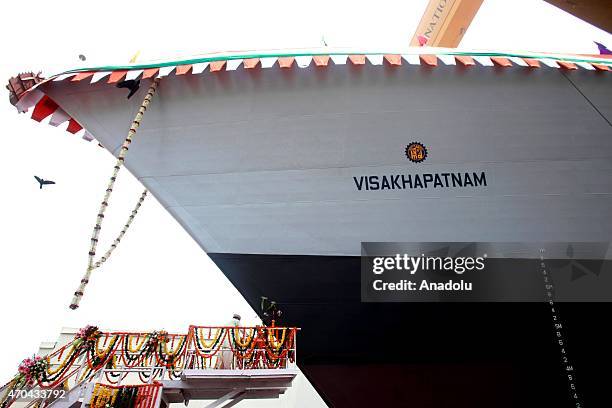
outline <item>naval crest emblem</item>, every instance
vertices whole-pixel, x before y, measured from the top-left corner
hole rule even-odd
[[[413,142],[406,146],[405,152],[408,159],[413,162],[418,163],[423,162],[427,157],[427,149],[422,143],[418,142]]]

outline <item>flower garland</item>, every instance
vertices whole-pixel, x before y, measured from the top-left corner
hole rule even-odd
[[[49,368],[48,369],[43,378],[43,381],[38,385],[44,386],[48,388],[55,386],[64,382],[69,375],[69,371],[73,368],[73,365],[80,355],[80,351],[75,350],[59,365],[57,370],[53,370],[55,374],[50,374],[51,369]],[[52,365],[49,362],[49,367]],[[46,357],[47,361],[50,360]]]
[[[101,335],[101,334],[97,326],[87,325],[79,330],[76,335],[75,338],[84,341],[94,341],[98,339]]]
[[[232,331],[232,339],[238,348],[242,349],[246,349],[250,347],[253,341],[256,331],[255,329],[250,329],[250,333],[246,335],[246,339],[241,339],[239,335],[241,328],[234,328]],[[249,329],[242,329],[243,333]]]
[[[146,359],[154,353],[156,347],[157,335],[157,331],[144,336],[142,341],[134,348],[131,346],[133,337],[126,333],[123,337],[123,349],[122,358],[125,365],[129,367],[132,367],[138,364],[142,364]],[[140,337],[140,334],[136,336]]]
[[[159,378],[163,375],[163,370],[160,368],[156,368],[151,371],[153,372],[138,371],[138,375],[141,382],[144,383],[149,383],[152,376],[153,378],[154,379]]]
[[[5,408],[12,404],[16,397],[12,396],[11,391],[26,388],[31,388],[43,379],[48,367],[47,360],[38,356],[34,356],[31,358],[27,358],[22,361],[18,367],[18,373],[13,379],[6,384],[6,391],[0,399],[0,407]]]
[[[131,353],[137,353],[143,349],[141,348],[145,345],[149,338],[149,336],[143,336],[142,341],[140,341],[134,348],[132,345],[133,337],[127,335],[125,336],[126,346],[126,350],[130,352]],[[140,337],[140,335],[138,335],[136,341],[138,341]]]
[[[5,393],[1,396],[0,397],[0,408],[7,408],[13,401],[15,399],[10,397],[10,391],[15,389],[16,388],[16,379],[14,379],[10,381],[3,387],[1,389],[5,387]]]
[[[70,350],[63,361],[58,364],[57,368],[53,369],[51,364],[50,357],[47,356],[46,358],[48,366],[45,380],[53,380],[56,374],[60,375],[67,369],[69,364],[76,358],[75,347],[72,343]]]
[[[250,360],[257,351],[265,346],[265,336],[260,325],[250,332],[245,341],[241,340],[238,336],[240,329],[236,328],[230,331],[231,335],[230,347],[238,360]],[[247,330],[243,328],[242,331]]]
[[[111,255],[114,250],[118,245],[130,226],[145,198],[147,194],[147,190],[145,189],[123,228],[111,246],[104,255],[98,261],[94,261],[98,242],[104,216],[118,174],[123,164],[133,138],[136,134],[136,132],[148,107],[160,81],[160,78],[155,78],[151,84],[145,97],[131,125],[127,136],[122,145],[103,199],[100,205],[95,224],[90,240],[90,248],[88,254],[88,265],[85,273],[76,291],[69,307],[73,310],[77,309],[82,298],[87,284],[88,284],[93,270],[101,266]]]
[[[178,362],[179,358],[183,356],[183,353],[186,349],[186,340],[188,336],[181,335],[179,341],[179,345],[172,350],[168,350],[168,344],[170,340],[167,333],[163,332],[163,337],[161,337],[158,343],[159,349],[157,355],[157,360],[160,365],[164,365],[168,368],[174,368]],[[172,336],[172,344],[174,341],[177,336]]]
[[[70,374],[66,373],[72,369],[77,359],[84,353],[90,352],[95,349],[97,343],[102,334],[96,326],[87,325],[78,331],[73,341],[60,350],[58,358],[61,359],[66,349],[68,352],[63,360],[57,366],[57,368],[52,368],[51,356],[45,357],[47,368],[38,384],[47,388],[51,388],[65,382]],[[82,373],[80,380],[85,378],[93,371],[90,363],[88,369]]]
[[[21,383],[26,386],[32,386],[36,383],[41,380],[45,374],[48,367],[46,359],[36,356],[36,357],[24,359],[18,368],[18,375],[20,375]]]
[[[126,377],[128,373],[124,373],[111,371],[105,371],[105,376],[107,380],[110,384],[118,384],[122,379]],[[117,364],[118,356],[114,355],[108,361],[105,367],[106,370],[112,370],[117,368]]]
[[[197,334],[197,340],[198,338],[200,348],[207,350],[213,350],[217,346],[223,336],[224,338],[227,330],[223,328],[216,329],[215,335],[210,344],[207,345],[203,335],[203,329],[195,329]],[[209,327],[209,337],[210,339],[211,330]]]
[[[226,328],[221,328],[217,329],[214,338],[211,342],[211,344],[206,344],[203,333],[203,329],[199,328],[191,328],[190,330],[191,336],[195,342],[196,347],[195,350],[198,355],[202,358],[207,359],[212,359],[212,357],[218,353],[220,349],[219,345],[228,335]],[[211,330],[209,327],[209,339],[211,336]],[[207,361],[204,361],[205,366]]]
[[[97,383],[99,384],[95,384],[90,402],[90,408],[105,408],[110,406],[114,406],[115,401],[117,396],[118,390],[113,388],[102,386],[104,385]]]
[[[269,328],[267,328],[268,335],[267,338],[267,345],[271,348],[278,352],[278,350],[282,347],[285,342],[286,334],[287,329],[285,328],[280,329],[281,331],[282,329],[282,336],[280,340],[281,341],[277,341],[276,334],[275,334],[279,329],[273,328],[275,329]]]
[[[158,400],[161,383],[155,382],[151,384],[138,385],[115,386],[97,383],[94,387],[89,403],[91,408],[106,408],[110,407],[117,408],[152,408]]]
[[[0,408],[6,408],[14,402],[15,398],[9,398],[10,391],[21,388],[39,386],[43,389],[53,388],[59,386],[69,388],[69,379],[71,384],[79,383],[91,378],[102,369],[106,369],[105,376],[110,383],[116,383],[128,374],[122,370],[136,367],[145,368],[150,367],[151,371],[139,370],[138,375],[142,382],[149,382],[152,378],[161,378],[165,371],[170,378],[177,378],[185,368],[198,368],[202,369],[214,367],[213,358],[220,350],[233,352],[237,366],[241,368],[274,368],[285,367],[287,363],[296,361],[294,346],[297,329],[259,326],[254,328],[236,327],[203,328],[192,325],[186,335],[169,334],[165,331],[153,332],[146,334],[114,333],[103,333],[95,326],[88,325],[79,330],[72,341],[47,357],[35,357],[23,360],[15,377],[2,389],[8,391],[0,396]],[[116,371],[121,363],[123,364],[120,371]]]
[[[87,354],[87,366],[92,370],[97,370],[101,368],[113,357],[116,345],[119,338],[118,336],[114,336],[111,341],[110,344],[104,352],[100,353],[98,350],[98,344],[101,334],[95,327],[95,332],[90,337],[89,336],[84,344]]]
[[[95,353],[96,357],[101,360],[106,359],[113,350],[116,344],[117,344],[118,336],[116,335],[111,337],[110,345],[100,351],[99,342],[101,337],[98,337],[95,341],[93,348],[92,348]],[[107,342],[109,337],[108,334],[105,338],[105,345]]]

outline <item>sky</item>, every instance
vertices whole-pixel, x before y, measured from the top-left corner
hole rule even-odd
[[[257,322],[256,314],[202,250],[152,196],[148,197],[123,241],[108,262],[94,273],[79,311],[69,311],[68,305],[85,269],[90,235],[114,161],[109,152],[60,129],[34,122],[10,106],[6,90],[0,107],[3,153],[0,163],[0,316],[0,384],[10,380],[21,360],[37,351],[41,341],[54,341],[62,326],[79,327],[93,323],[104,329],[187,331],[189,324],[226,324],[234,313],[240,313],[247,324]],[[161,2],[141,7],[142,3],[110,0],[97,4],[79,1],[32,1],[23,6],[23,13],[13,13],[0,24],[0,42],[3,54],[0,75],[5,81],[19,72],[32,70],[50,74],[80,65],[78,54],[87,56],[86,65],[125,63],[140,49],[139,61],[161,56],[186,55],[211,51],[311,47],[320,47],[323,36],[329,46],[391,49],[407,47],[427,1],[327,1],[289,2],[285,1],[181,2]],[[540,0],[485,0],[461,44],[461,48],[586,53],[597,53],[593,40],[612,46],[612,36]],[[105,218],[98,254],[104,251],[119,231],[144,187],[124,169],[120,175]],[[57,181],[40,191],[33,175]]]

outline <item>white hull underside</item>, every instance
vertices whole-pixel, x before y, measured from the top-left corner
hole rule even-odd
[[[361,241],[425,242],[610,241],[612,232],[612,76],[588,71],[530,70],[519,66],[507,69],[404,66],[397,68],[367,65],[362,67],[336,66],[287,71],[279,69],[225,72],[203,76],[190,75],[164,77],[128,153],[126,165],[208,253],[266,254],[359,255]],[[103,144],[116,155],[148,86],[145,80],[136,96],[126,101],[126,91],[108,85],[49,82],[44,90]],[[359,190],[353,177],[455,173],[485,173],[487,186]],[[430,153],[423,163],[412,163],[405,157],[405,145],[415,141],[423,143]]]

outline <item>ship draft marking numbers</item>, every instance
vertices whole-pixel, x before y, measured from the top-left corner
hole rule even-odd
[[[554,297],[554,284],[547,271],[544,256],[545,248],[540,248],[540,266],[546,290],[546,298],[551,308],[553,326],[561,354],[562,366],[566,374],[569,388],[570,396],[575,402],[575,408],[583,408],[576,390],[574,368],[570,363],[567,354],[565,338],[562,331],[563,327],[558,313],[555,308]]]

